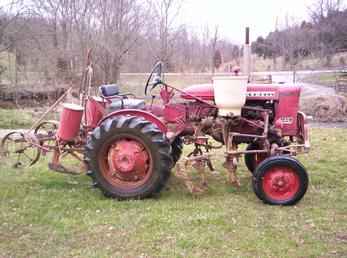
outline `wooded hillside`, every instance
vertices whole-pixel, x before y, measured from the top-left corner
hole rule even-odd
[[[310,15],[310,21],[303,21],[299,24],[290,25],[289,20],[283,29],[277,29],[265,37],[258,37],[256,41],[252,43],[252,50],[260,57],[273,59],[274,68],[281,69],[277,63],[278,57],[283,57],[284,61],[281,65],[288,66],[294,66],[304,58],[319,58],[325,67],[332,65],[332,57],[338,53],[347,51],[347,11],[343,1],[337,0],[317,0],[314,5],[310,6],[308,11]],[[342,56],[338,59],[338,64],[342,66],[346,65],[347,60]]]

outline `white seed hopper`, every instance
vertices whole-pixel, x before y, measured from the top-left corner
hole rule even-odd
[[[214,94],[215,102],[219,110],[219,115],[222,116],[241,115],[241,107],[245,104],[248,80],[248,76],[217,76],[213,78]]]

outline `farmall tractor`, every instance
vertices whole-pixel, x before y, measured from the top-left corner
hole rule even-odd
[[[120,93],[117,85],[104,85],[99,88],[100,96],[95,97],[90,95],[90,83],[91,65],[88,66],[80,105],[72,104],[64,104],[59,123],[39,120],[29,133],[12,132],[2,140],[2,150],[5,157],[14,157],[13,165],[17,167],[34,164],[41,154],[51,151],[53,158],[49,166],[53,170],[65,173],[74,173],[61,164],[61,158],[69,154],[80,160],[84,167],[84,171],[93,179],[93,185],[101,189],[105,196],[120,199],[140,199],[150,197],[160,192],[167,184],[171,171],[181,157],[183,145],[191,145],[193,151],[177,165],[177,175],[185,179],[189,188],[192,192],[202,189],[191,184],[188,174],[191,165],[204,176],[205,167],[214,170],[211,159],[214,149],[224,148],[224,153],[218,152],[218,160],[224,160],[224,166],[228,173],[229,182],[234,185],[239,185],[236,171],[239,159],[243,155],[247,167],[252,174],[253,189],[257,197],[266,203],[277,205],[291,205],[297,203],[304,195],[308,186],[308,176],[302,164],[292,157],[309,149],[308,130],[304,114],[298,111],[300,87],[269,84],[267,85],[248,84],[247,78],[240,76],[215,77],[212,84],[198,85],[180,89],[170,86],[162,80],[162,63],[158,62],[154,67],[144,87],[147,102],[130,94]],[[240,150],[239,145],[248,146]],[[27,151],[33,147],[37,147],[31,152]],[[203,186],[208,183],[203,179]]]

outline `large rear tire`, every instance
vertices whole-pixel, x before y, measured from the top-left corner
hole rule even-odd
[[[263,161],[256,169],[254,173],[253,183],[253,189],[258,198],[262,200],[265,203],[273,205],[294,205],[302,199],[307,190],[309,181],[307,172],[302,164],[294,158],[285,156],[274,156],[276,157],[271,157]]]
[[[175,165],[178,162],[182,154],[183,150],[183,140],[179,137],[177,137],[172,143],[171,145],[172,149],[171,155],[174,163]]]
[[[152,123],[140,117],[128,116],[121,116],[108,119],[95,129],[89,138],[86,147],[86,161],[88,165],[88,175],[92,177],[93,181],[93,185],[99,187],[106,197],[122,199],[141,199],[149,197],[160,192],[168,180],[173,163],[171,156],[171,146],[165,135]]]

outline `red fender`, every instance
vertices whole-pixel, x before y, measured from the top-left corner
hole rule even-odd
[[[133,116],[142,117],[148,121],[156,125],[163,133],[167,133],[167,128],[165,124],[156,116],[148,112],[142,110],[130,109],[121,109],[123,110],[116,111],[111,113],[104,117],[103,118],[103,119],[99,121],[98,126],[103,122],[108,119],[112,117],[124,115],[128,115]]]

